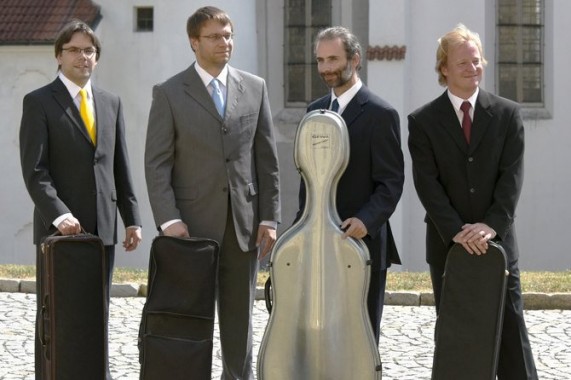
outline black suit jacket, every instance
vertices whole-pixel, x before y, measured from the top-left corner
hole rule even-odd
[[[23,101],[23,113],[20,130],[20,145],[21,163],[24,181],[34,203],[34,244],[40,243],[42,238],[56,230],[52,223],[60,215],[70,212],[76,217],[87,232],[97,233],[105,245],[117,244],[117,207],[120,212],[125,225],[141,225],[137,202],[130,174],[123,118],[120,99],[116,96],[93,87],[97,134],[97,148],[92,145],[77,108],[63,82],[58,78],[51,83],[26,95]]]
[[[414,183],[421,202],[426,209],[427,235],[427,262],[443,265],[453,237],[461,230],[463,224],[482,222],[494,229],[511,262],[519,258],[513,226],[516,207],[521,190],[523,178],[524,130],[518,104],[480,89],[474,112],[470,146],[465,141],[459,121],[446,91],[439,97],[409,115],[409,147],[412,158]]]
[[[353,216],[359,218],[366,226],[368,234],[363,240],[369,249],[372,261],[372,270],[384,270],[393,263],[400,264],[400,259],[390,227],[389,220],[401,197],[404,181],[404,162],[400,142],[400,123],[397,111],[386,102],[371,92],[364,84],[344,110],[342,116],[348,128],[350,143],[350,157],[348,165],[338,184],[336,196],[336,207],[342,221]],[[332,97],[328,95],[310,104],[307,110],[328,109]],[[305,206],[305,188],[302,180],[299,195],[299,204],[298,219]]]

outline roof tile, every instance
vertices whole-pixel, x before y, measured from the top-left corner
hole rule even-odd
[[[0,45],[52,44],[58,33],[65,24],[74,19],[82,20],[94,29],[101,18],[100,7],[90,0],[0,0]]]

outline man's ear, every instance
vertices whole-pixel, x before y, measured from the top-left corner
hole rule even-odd
[[[353,65],[356,69],[360,67],[361,58],[359,53],[357,53],[353,56],[352,61]]]
[[[189,36],[189,41],[191,48],[193,52],[196,50],[195,47],[198,42],[197,39],[190,37]]]

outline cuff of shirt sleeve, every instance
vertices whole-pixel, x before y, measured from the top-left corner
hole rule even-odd
[[[65,214],[64,214],[55,219],[52,224],[57,228],[61,222],[62,222],[69,217],[71,217],[73,216],[72,213],[67,213]]]
[[[167,228],[175,223],[183,221],[180,219],[175,219],[166,222],[160,225],[160,230],[163,231]]]
[[[267,226],[273,228],[273,229],[277,229],[277,224],[279,224],[275,221],[261,221],[260,224],[261,225]]]

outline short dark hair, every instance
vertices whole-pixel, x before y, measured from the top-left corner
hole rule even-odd
[[[189,38],[196,38],[200,37],[200,31],[202,27],[207,21],[212,20],[218,21],[221,25],[230,25],[233,32],[233,25],[231,20],[228,14],[224,11],[220,9],[213,6],[205,6],[197,10],[188,18],[187,23],[187,33]]]
[[[357,37],[348,29],[344,27],[340,26],[334,26],[322,30],[316,35],[314,47],[316,48],[318,43],[323,40],[334,40],[338,38],[342,41],[348,60],[350,60],[356,55],[362,56],[361,46]],[[360,63],[357,69],[358,71],[361,67]]]
[[[55,53],[56,59],[61,53],[63,49],[63,45],[71,41],[72,38],[75,33],[83,33],[88,36],[91,40],[96,50],[96,60],[100,60],[99,59],[101,52],[101,44],[98,38],[93,31],[87,24],[82,21],[78,20],[73,20],[65,25],[62,29],[58,34],[56,38],[54,46]]]

